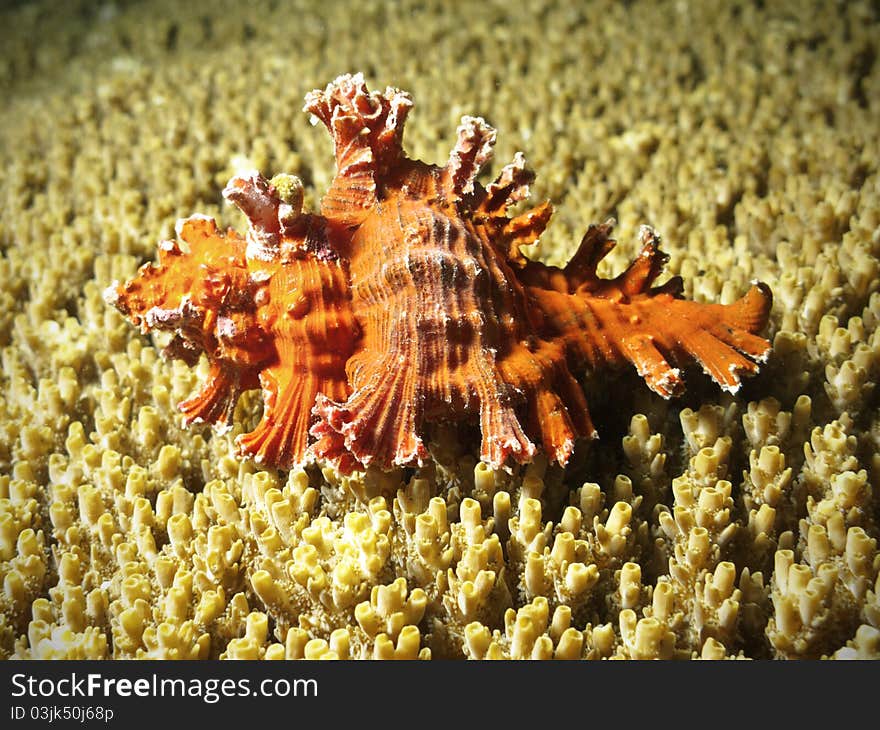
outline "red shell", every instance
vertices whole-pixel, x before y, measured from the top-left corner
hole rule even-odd
[[[313,405],[319,394],[342,399],[349,393],[343,366],[353,350],[356,327],[350,307],[346,273],[327,242],[324,219],[288,210],[274,188],[258,174],[232,179],[223,194],[247,213],[251,226],[246,240],[230,229],[224,236],[211,218],[196,216],[177,222],[179,241],[161,243],[158,264],[145,264],[130,282],[110,287],[104,296],[144,331],[159,329],[176,332],[164,354],[194,363],[200,352],[205,352],[211,364],[210,375],[199,394],[179,404],[187,422],[231,423],[236,400],[243,390],[262,387],[264,403],[263,417],[253,432],[238,437],[240,452],[268,464],[288,467],[306,460]]]
[[[506,208],[527,196],[532,175],[519,154],[486,189],[474,179],[491,154],[496,132],[480,118],[464,117],[449,160],[442,168],[406,158],[401,146],[403,123],[412,101],[403,91],[368,92],[360,75],[344,76],[308,96],[306,108],[328,127],[336,147],[337,173],[322,202],[321,216],[292,215],[273,187],[257,176],[234,179],[225,193],[248,214],[251,224],[247,245],[231,231],[226,238],[189,218],[179,235],[193,248],[170,267],[161,251],[159,267],[143,269],[133,281],[110,292],[113,302],[137,324],[176,330],[176,357],[205,350],[215,375],[202,395],[181,405],[188,417],[214,421],[229,417],[237,392],[260,381],[265,393],[264,417],[256,430],[238,440],[242,452],[285,467],[306,459],[306,426],[318,440],[312,451],[347,471],[359,465],[393,466],[421,463],[429,456],[422,439],[426,421],[478,419],[482,431],[481,458],[494,467],[532,459],[538,443],[554,461],[566,464],[578,438],[595,436],[583,393],[573,373],[631,362],[653,390],[667,398],[683,388],[678,366],[695,359],[724,389],[737,390],[740,374],[755,373],[770,344],[756,334],[768,321],[770,290],[760,283],[733,305],[702,304],[682,299],[679,278],[653,288],[666,258],[652,229],[642,228],[642,253],[622,275],[610,280],[597,278],[596,267],[613,245],[609,223],[590,227],[573,259],[561,269],[525,259],[519,247],[536,241],[552,213],[547,203],[512,219]],[[219,276],[223,294],[205,292]],[[195,245],[196,229],[213,244]],[[202,280],[193,273],[197,265],[212,273]],[[192,316],[199,326],[178,322]],[[180,314],[189,306],[198,316]]]

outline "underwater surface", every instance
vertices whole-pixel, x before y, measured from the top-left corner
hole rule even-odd
[[[0,657],[67,658],[880,658],[880,553],[878,547],[880,312],[880,70],[877,63],[880,13],[870,2],[598,2],[372,3],[368,2],[4,2],[0,14],[0,336]],[[539,452],[528,463],[495,469],[480,461],[480,428],[474,421],[429,423],[422,432],[430,456],[423,465],[344,473],[323,461],[290,470],[265,467],[238,454],[234,439],[258,425],[263,405],[259,389],[242,395],[227,433],[203,424],[185,425],[176,404],[192,396],[209,375],[206,357],[191,366],[160,356],[168,336],[140,333],[103,299],[105,289],[156,258],[159,241],[174,239],[176,220],[199,213],[244,232],[247,219],[221,196],[228,180],[249,170],[301,178],[306,208],[315,212],[336,171],[332,143],[302,109],[307,92],[358,71],[372,89],[403,88],[414,98],[402,144],[411,157],[440,165],[448,159],[463,115],[480,116],[498,131],[494,155],[478,179],[487,186],[519,151],[537,175],[518,213],[549,199],[555,211],[529,258],[565,266],[590,225],[614,217],[616,246],[599,264],[598,275],[613,278],[640,254],[640,225],[655,228],[670,259],[660,280],[681,275],[686,299],[730,305],[759,280],[774,293],[769,322],[761,334],[773,344],[768,359],[734,394],[720,389],[698,366],[685,369],[686,393],[668,400],[652,392],[631,366],[587,372],[580,380],[599,439],[578,441],[564,469]]]

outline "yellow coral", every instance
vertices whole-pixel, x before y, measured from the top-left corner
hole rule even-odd
[[[242,9],[234,0],[127,4],[103,20],[99,43],[80,43],[83,27],[37,0],[1,10],[0,86],[6,102],[0,113],[0,555],[0,657],[55,658],[673,658],[792,657],[877,658],[880,654],[880,587],[876,488],[880,477],[880,417],[873,406],[880,363],[880,151],[871,101],[879,95],[876,74],[860,72],[852,52],[876,42],[877,24],[864,2],[816,8],[791,24],[785,4],[698,3],[688,9],[689,27],[669,3],[640,3],[631,10],[608,0],[583,5],[576,20],[563,2],[472,6],[467,25],[436,6],[405,0],[376,33],[377,16],[324,3],[297,30],[298,53],[291,55],[285,4],[256,0],[247,9],[255,41],[241,43]],[[333,162],[299,110],[302,94],[346,67],[370,69],[375,83],[408,87],[420,102],[406,141],[415,158],[438,160],[463,109],[489,114],[500,130],[499,160],[521,148],[539,171],[533,197],[553,199],[556,222],[527,254],[562,265],[577,245],[582,221],[617,217],[620,245],[601,262],[599,274],[614,277],[632,257],[637,223],[648,219],[661,233],[688,296],[730,303],[758,278],[774,290],[769,361],[736,398],[716,392],[699,372],[687,373],[690,401],[661,401],[626,373],[583,380],[602,439],[578,446],[567,472],[539,459],[524,469],[492,471],[478,460],[471,433],[453,423],[438,425],[427,443],[433,459],[421,469],[340,476],[322,464],[285,474],[235,458],[231,445],[259,419],[259,397],[243,394],[230,433],[184,428],[174,405],[208,375],[204,360],[192,371],[159,355],[166,342],[133,334],[100,293],[153,255],[153,242],[173,236],[175,219],[198,209],[231,226],[236,214],[218,205],[217,189],[239,170],[288,171],[308,181],[302,190],[278,178],[290,206],[312,208],[333,173]],[[328,70],[324,33],[334,27],[334,70]],[[568,73],[572,47],[582,51],[585,73]],[[176,53],[165,50],[170,26],[178,28]],[[213,19],[213,37],[205,36],[201,15]],[[493,73],[461,73],[472,64]]]

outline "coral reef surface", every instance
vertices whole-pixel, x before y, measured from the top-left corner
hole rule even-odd
[[[880,315],[880,64],[876,63],[880,18],[873,3],[633,2],[450,4],[408,0],[393,4],[294,2],[109,2],[35,0],[0,10],[0,200],[0,657],[57,658],[877,658],[880,654],[880,600],[878,534]],[[638,227],[646,221],[662,234],[671,276],[681,276],[686,299],[730,305],[760,279],[773,290],[768,361],[733,395],[695,372],[682,399],[662,399],[632,371],[603,372],[580,381],[601,439],[578,446],[564,468],[540,456],[505,471],[482,462],[479,430],[464,424],[435,423],[425,432],[423,465],[343,472],[327,464],[276,470],[236,456],[235,439],[260,427],[262,399],[245,380],[226,434],[188,420],[175,406],[213,376],[206,356],[188,364],[159,356],[173,339],[137,333],[101,294],[155,257],[155,241],[174,239],[174,222],[197,211],[238,229],[243,219],[218,193],[227,181],[253,169],[301,178],[304,206],[314,211],[336,172],[324,138],[300,111],[303,93],[352,68],[379,84],[407,88],[419,102],[404,141],[413,159],[443,160],[462,114],[479,115],[500,131],[497,156],[509,160],[521,149],[539,173],[531,194],[555,205],[554,222],[525,257],[560,268],[573,256],[585,222],[617,218],[619,245],[598,264],[596,276],[613,280],[637,254]],[[287,204],[296,209],[301,191],[278,179]],[[228,401],[202,404],[227,417]]]

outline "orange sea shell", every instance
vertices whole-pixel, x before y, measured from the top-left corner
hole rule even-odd
[[[161,245],[158,266],[146,265],[130,283],[108,289],[108,299],[142,328],[172,329],[176,335],[168,354],[190,360],[205,351],[212,365],[211,378],[200,395],[180,405],[189,420],[228,421],[238,393],[259,383],[264,393],[264,417],[255,431],[239,438],[241,452],[285,468],[308,458],[307,430],[318,439],[311,452],[345,471],[371,464],[384,468],[422,463],[429,456],[423,440],[426,422],[475,420],[481,427],[480,458],[494,467],[531,460],[539,446],[557,463],[566,464],[578,438],[596,435],[576,373],[632,362],[651,389],[668,398],[683,388],[679,367],[695,360],[724,388],[736,391],[742,374],[755,373],[770,344],[756,334],[766,325],[771,299],[768,287],[758,284],[732,305],[702,304],[682,299],[679,278],[653,287],[666,259],[651,228],[642,228],[642,253],[621,276],[608,280],[598,278],[595,268],[611,248],[610,223],[590,227],[573,259],[562,269],[528,260],[519,249],[539,237],[553,211],[547,202],[511,219],[507,207],[526,198],[533,176],[519,153],[487,188],[475,181],[478,171],[491,157],[496,132],[480,118],[464,117],[451,156],[442,168],[406,158],[401,145],[403,122],[413,102],[404,91],[368,92],[361,75],[346,75],[307,96],[305,108],[328,127],[336,148],[337,174],[322,201],[321,216],[301,213],[301,196],[287,177],[274,186],[256,174],[233,179],[223,193],[246,213],[251,223],[247,238],[217,232],[212,220],[186,219],[177,232],[189,251],[174,242]]]
[[[680,372],[670,364],[696,358],[721,386],[735,390],[741,373],[754,372],[770,345],[753,334],[765,326],[770,304],[769,290],[760,284],[733,306],[704,305],[680,299],[679,280],[651,289],[664,261],[654,234],[645,228],[643,253],[624,274],[611,281],[596,278],[596,265],[611,248],[610,225],[592,227],[572,261],[562,270],[526,260],[519,247],[534,241],[547,223],[551,210],[547,203],[512,219],[505,214],[509,205],[525,198],[532,177],[519,154],[487,189],[475,181],[479,168],[490,158],[496,134],[481,118],[464,117],[448,162],[442,168],[406,158],[399,143],[410,97],[396,89],[369,94],[360,75],[340,77],[324,90],[310,93],[305,107],[330,129],[336,147],[337,175],[323,200],[322,212],[339,235],[339,254],[348,261],[353,309],[362,334],[346,369],[352,393],[343,403],[319,395],[317,435],[336,431],[343,439],[344,450],[364,464],[376,463],[383,467],[421,462],[428,455],[421,438],[425,421],[479,418],[482,435],[480,458],[497,468],[509,458],[522,463],[532,458],[537,440],[553,460],[565,464],[578,437],[595,435],[584,397],[571,371],[632,362],[651,388],[667,398],[681,388]],[[318,455],[334,460],[344,452],[324,449]]]
[[[313,405],[319,392],[340,399],[349,393],[343,366],[352,352],[356,328],[350,307],[346,274],[328,241],[323,218],[300,213],[302,190],[294,191],[283,201],[275,187],[257,173],[233,178],[223,193],[250,218],[246,239],[234,232],[220,233],[213,219],[195,216],[177,222],[178,241],[160,243],[158,264],[146,264],[130,282],[110,286],[104,297],[146,332],[153,329],[174,331],[175,335],[164,354],[193,363],[203,351],[212,365],[208,379],[199,394],[179,404],[187,422],[231,423],[235,403],[242,390],[262,387],[264,403],[263,417],[253,432],[238,437],[240,452],[268,464],[288,467],[306,460]]]

